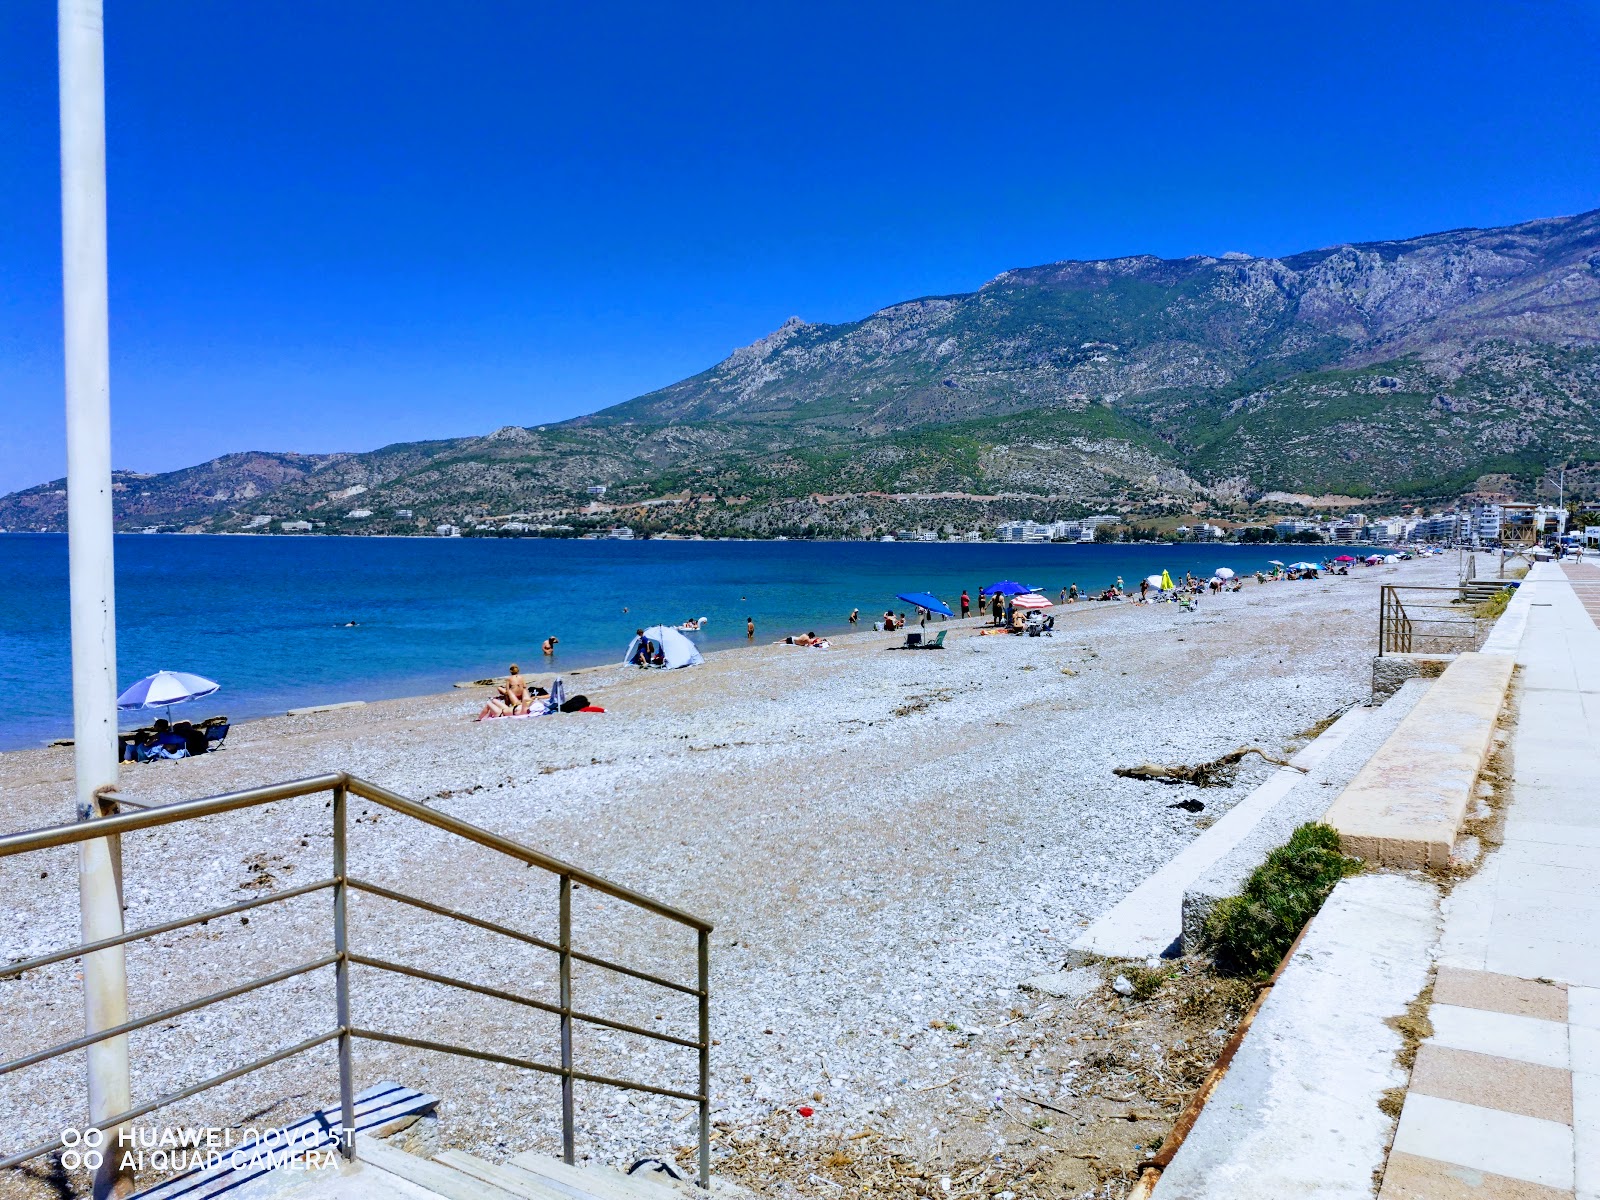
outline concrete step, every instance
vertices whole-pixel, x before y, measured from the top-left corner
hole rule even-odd
[[[525,1200],[570,1200],[584,1194],[576,1189],[557,1186],[532,1173],[510,1165],[495,1164],[462,1151],[450,1150],[435,1156],[436,1161],[490,1185],[498,1187]]]
[[[422,1158],[358,1134],[356,1140],[356,1156],[364,1166],[382,1171],[405,1180],[447,1200],[523,1200],[518,1194],[438,1161]]]
[[[223,1162],[212,1168],[196,1168],[138,1192],[129,1200],[203,1200],[232,1193],[250,1180],[272,1174],[274,1165],[294,1155],[327,1150],[337,1144],[341,1118],[340,1105],[333,1104],[287,1125],[266,1143],[244,1143],[223,1148]],[[383,1137],[416,1118],[434,1113],[439,1100],[432,1095],[392,1082],[383,1082],[366,1089],[354,1097],[355,1131]]]
[[[512,1157],[509,1165],[528,1173],[546,1184],[564,1191],[571,1200],[664,1200],[681,1198],[683,1194],[672,1186],[658,1183],[641,1176],[629,1176],[606,1168],[596,1169],[575,1167],[552,1157],[524,1151]]]

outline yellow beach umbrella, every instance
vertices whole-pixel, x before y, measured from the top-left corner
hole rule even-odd
[[[1170,590],[1175,590],[1175,585],[1168,571],[1164,568],[1161,577],[1161,588],[1163,591]]]

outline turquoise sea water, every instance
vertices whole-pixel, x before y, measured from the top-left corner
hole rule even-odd
[[[620,659],[636,626],[709,617],[699,642],[708,649],[745,644],[745,617],[755,617],[758,640],[773,641],[793,632],[846,630],[850,609],[860,607],[866,629],[900,591],[930,590],[956,609],[959,594],[1007,577],[1055,594],[1070,583],[1097,592],[1121,576],[1130,584],[1160,569],[1208,575],[1218,565],[1250,572],[1273,558],[1299,559],[1288,547],[1035,545],[824,542],[704,542],[127,535],[116,539],[119,678],[123,687],[160,668],[192,671],[223,683],[219,695],[191,706],[194,717],[222,711],[239,720],[303,704],[390,697],[443,690],[456,680],[484,677],[516,660],[532,671],[548,669],[539,644],[550,634],[561,639],[554,666],[571,668]],[[71,734],[67,540],[61,535],[2,535],[0,544],[0,748],[16,748]]]

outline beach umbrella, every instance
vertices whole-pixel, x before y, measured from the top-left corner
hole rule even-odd
[[[1334,561],[1347,563],[1356,561],[1353,556],[1346,554],[1335,557]]]
[[[1163,569],[1160,578],[1160,586],[1163,591],[1171,590],[1175,590],[1176,586],[1167,570]]]
[[[1279,567],[1283,567],[1284,563],[1280,560],[1268,560],[1269,564]]]
[[[1163,575],[1159,574],[1152,574],[1146,578],[1146,582],[1150,587],[1158,589],[1162,588],[1163,579]]]
[[[905,603],[947,616],[955,616],[954,612],[941,600],[927,592],[897,593],[897,599]]]
[[[1225,579],[1231,579],[1235,577],[1235,573],[1233,569],[1225,567],[1220,567],[1215,570],[1214,577]]]
[[[1289,570],[1308,571],[1320,571],[1321,567],[1315,563],[1302,561],[1300,562],[1289,564]]]
[[[1031,589],[1014,581],[1004,580],[980,589],[980,595],[1005,595],[1015,596],[1029,593]]]
[[[190,673],[161,670],[135,683],[117,697],[117,707],[122,710],[163,708],[168,710],[170,720],[170,706],[209,696],[220,689],[219,683]]]
[[[1051,603],[1045,596],[1034,594],[1026,594],[1017,597],[1012,604],[1015,609],[1032,610],[1037,609],[1041,610],[1052,607]]]

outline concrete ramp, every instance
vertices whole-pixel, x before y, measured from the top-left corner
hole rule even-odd
[[[1470,805],[1476,780],[1494,744],[1496,724],[1516,665],[1511,657],[1499,654],[1465,653],[1452,662],[1408,716],[1328,810],[1325,820],[1341,833],[1344,851],[1376,864],[1410,867],[1447,866],[1458,831]]]

